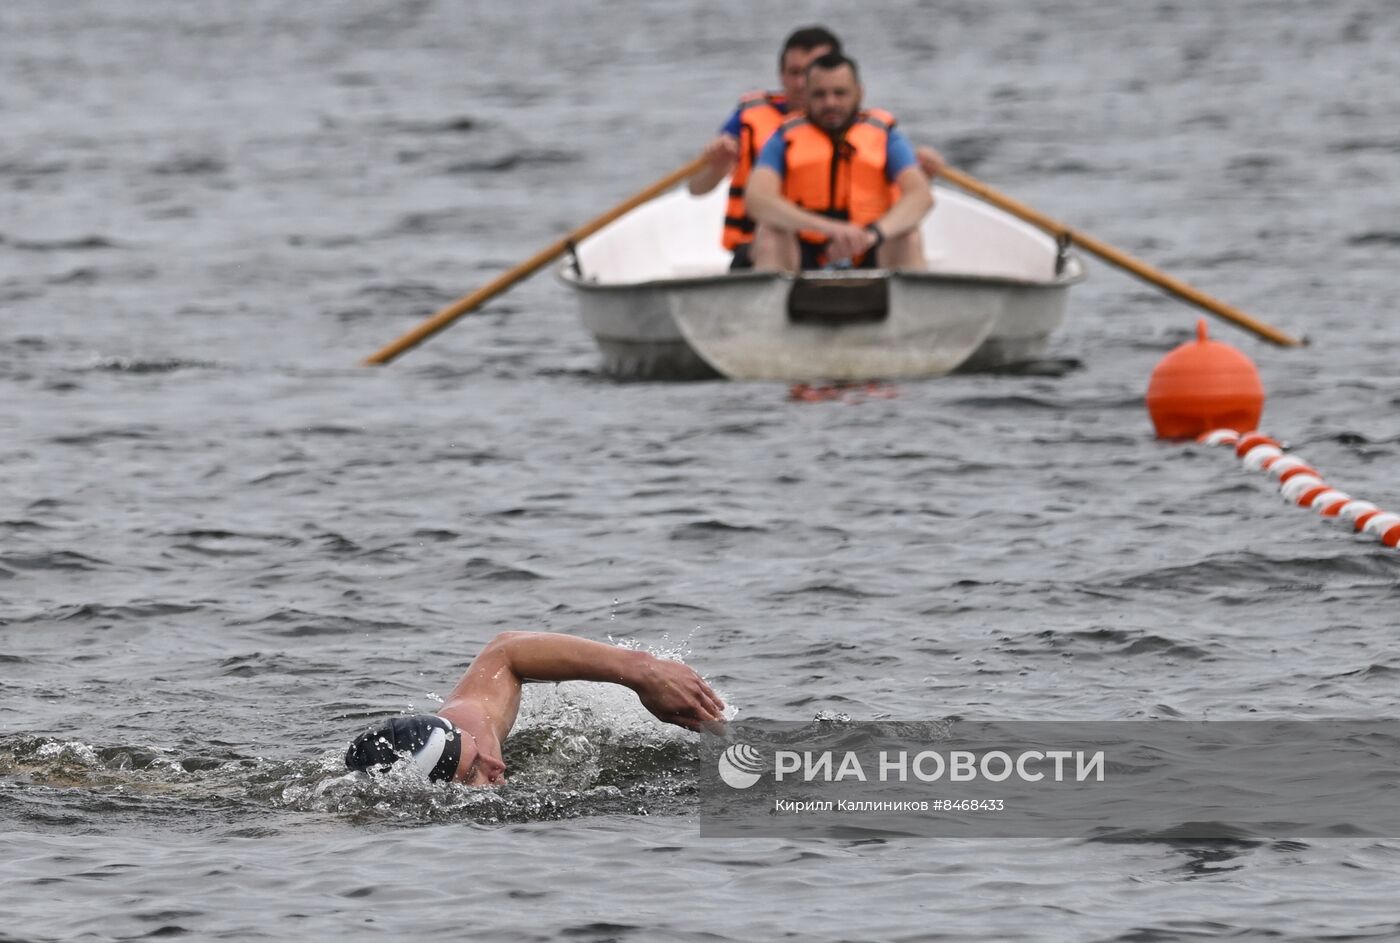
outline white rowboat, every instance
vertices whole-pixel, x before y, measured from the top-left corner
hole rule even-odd
[[[935,207],[921,226],[928,272],[826,270],[799,274],[728,272],[729,255],[719,245],[727,184],[723,183],[709,194],[695,198],[681,188],[641,206],[579,243],[558,274],[577,294],[583,323],[601,348],[604,372],[624,379],[696,379],[720,376],[738,380],[845,381],[939,376],[957,370],[998,370],[1035,359],[1064,319],[1069,287],[1085,277],[1083,262],[1042,231],[978,199],[935,186]]]

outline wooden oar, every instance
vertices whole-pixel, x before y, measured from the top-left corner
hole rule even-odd
[[[437,312],[408,333],[366,358],[364,365],[385,364],[444,328],[463,315],[471,311],[535,272],[563,254],[571,244],[581,241],[631,210],[657,197],[696,172],[704,165],[706,158],[702,155],[652,184],[615,207],[547,247],[486,285]]]
[[[954,168],[945,166],[938,171],[940,177],[1002,209],[1060,238],[1065,239],[1106,261],[1154,285],[1175,296],[1237,325],[1279,346],[1301,346],[1303,341],[1257,319],[1189,285],[1108,244],[1070,228],[1001,193],[969,175]]]

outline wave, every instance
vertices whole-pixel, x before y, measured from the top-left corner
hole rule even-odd
[[[279,608],[257,619],[231,621],[228,625],[263,629],[263,634],[279,637],[294,638],[336,635],[356,635],[366,633],[391,632],[401,634],[418,631],[415,627],[399,621],[370,619],[310,612],[294,608]]]
[[[488,582],[503,582],[530,581],[546,579],[544,575],[522,567],[514,567],[485,557],[474,557],[461,564],[458,572],[466,578]]]
[[[1056,657],[1072,653],[1075,658],[1094,660],[1108,656],[1131,657],[1146,655],[1202,661],[1214,661],[1217,656],[1208,649],[1154,633],[1098,626],[1086,629],[1066,631],[1046,629],[1020,636],[997,648],[1000,653],[1022,657]]]
[[[406,214],[382,235],[389,238],[404,236],[481,234],[493,231],[489,215],[474,208],[462,208],[420,212]]]
[[[112,565],[107,561],[73,551],[60,550],[28,554],[0,554],[0,564],[18,570],[41,571],[51,570],[68,571],[92,571]]]
[[[960,397],[949,401],[949,406],[982,410],[1005,409],[1023,413],[1029,410],[1037,410],[1063,412],[1086,411],[1098,412],[1107,409],[1140,408],[1142,400],[1140,396],[1088,397],[1073,400],[1017,394]]]
[[[173,548],[212,557],[259,556],[274,547],[296,547],[302,543],[300,538],[284,535],[234,532],[217,529],[193,529],[171,532],[166,535],[178,539]]]
[[[732,524],[715,519],[710,519],[680,525],[672,530],[669,536],[671,540],[711,540],[729,535],[735,535],[745,533],[769,533],[767,528],[756,526]]]
[[[1349,154],[1370,151],[1395,152],[1400,154],[1400,138],[1347,138],[1327,145],[1326,150],[1331,153]]]
[[[72,604],[53,607],[12,621],[19,623],[83,622],[91,621],[107,624],[118,621],[130,621],[145,622],[151,619],[165,616],[182,615],[203,610],[203,605],[148,602],[139,601],[127,604],[107,605],[92,603]]]
[[[159,438],[159,431],[150,426],[130,426],[121,428],[101,429],[84,433],[56,436],[49,440],[52,444],[77,446],[98,444],[114,440],[147,440]]]
[[[581,160],[581,156],[575,152],[550,149],[523,149],[488,158],[471,160],[452,164],[443,169],[447,174],[495,173],[535,166],[551,166],[575,163]]]
[[[470,116],[463,115],[434,121],[392,121],[384,123],[383,128],[387,130],[413,134],[435,135],[440,134],[458,134],[479,130],[481,125],[480,120]]]
[[[16,159],[12,160],[0,161],[0,176],[15,176],[19,177],[42,176],[65,173],[71,168],[70,162],[59,160],[34,160]]]
[[[1400,230],[1373,230],[1351,236],[1347,240],[1347,245],[1356,247],[1377,245],[1386,246],[1400,246]]]
[[[17,519],[13,520],[0,520],[0,531],[13,534],[32,532],[50,531],[56,529],[49,525],[36,521],[24,519]]]
[[[18,239],[8,242],[9,246],[17,250],[42,252],[51,251],[83,251],[121,248],[119,243],[107,237],[98,235],[88,235],[64,239],[44,240],[22,240]]]
[[[1046,357],[990,368],[980,368],[975,371],[967,371],[959,370],[960,373],[975,372],[981,374],[990,374],[1010,376],[1061,378],[1084,368],[1084,361],[1073,357]]]
[[[1342,550],[1326,556],[1275,557],[1251,551],[1225,554],[1213,554],[1189,564],[1158,568],[1087,584],[1101,589],[1120,590],[1165,590],[1206,594],[1212,598],[1223,600],[1262,589],[1274,590],[1325,589],[1329,580],[1341,577],[1368,578],[1390,582],[1394,577],[1394,563],[1388,558],[1346,552]]]
[[[824,596],[832,596],[850,599],[865,599],[887,597],[893,597],[895,593],[866,591],[850,584],[834,581],[816,581],[797,588],[777,591],[769,594],[771,598],[779,599],[811,595]]]
[[[149,359],[103,358],[75,372],[112,372],[133,374],[137,375],[170,373],[188,369],[205,369],[217,367],[213,362],[175,358]]]
[[[229,170],[227,162],[216,156],[204,154],[178,154],[152,165],[149,169],[151,173],[163,176],[197,176],[221,174]]]
[[[267,760],[214,742],[202,753],[134,744],[97,744],[39,736],[0,736],[0,776],[23,785],[76,791],[69,802],[87,822],[91,814],[117,811],[149,815],[198,815],[232,812],[242,819],[253,810],[330,814],[361,822],[404,824],[455,822],[505,824],[602,815],[693,814],[697,809],[699,738],[647,716],[629,692],[598,684],[531,686],[520,724],[505,745],[508,782],[500,788],[429,782],[403,769],[374,777],[348,773],[343,764],[344,743],[381,715],[326,732],[336,743],[317,757]]]

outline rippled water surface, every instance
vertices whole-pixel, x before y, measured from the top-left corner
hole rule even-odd
[[[688,659],[749,718],[1233,719],[1396,716],[1395,554],[1290,507],[1220,451],[1154,442],[1141,400],[1150,367],[1193,330],[1195,313],[1098,264],[1048,355],[1080,366],[1042,376],[963,376],[899,385],[895,398],[798,404],[778,384],[616,384],[603,377],[564,287],[540,275],[385,370],[356,363],[415,323],[692,156],[742,91],[772,81],[774,50],[797,20],[825,20],[863,64],[870,99],[983,180],[1314,342],[1285,352],[1220,324],[1214,333],[1255,357],[1271,396],[1263,423],[1357,497],[1399,505],[1395,298],[1400,237],[1400,20],[1384,0],[1117,4],[1076,1],[839,5],[475,3],[361,1],[318,5],[10,0],[0,7],[0,901],[0,940],[353,937],[614,940],[1102,940],[1395,938],[1396,840],[1164,842],[699,839],[692,736],[651,722],[626,691],[576,684],[532,690],[507,755],[514,782],[498,792],[338,779],[343,742],[374,716],[433,705],[495,631],[525,627],[615,639]]]

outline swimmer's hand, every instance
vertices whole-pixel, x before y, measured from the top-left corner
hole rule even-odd
[[[660,720],[694,731],[708,731],[720,733],[724,730],[724,703],[705,681],[691,668],[679,662],[648,656],[629,685],[635,690],[644,707]]]
[[[678,662],[660,659],[648,653],[561,634],[521,632],[499,633],[480,653],[441,709],[446,717],[467,709],[478,711],[487,719],[498,741],[505,741],[518,712],[521,685],[528,681],[556,682],[577,680],[623,684],[636,692],[642,703],[657,719],[689,729],[723,732],[725,704],[694,670]]]

